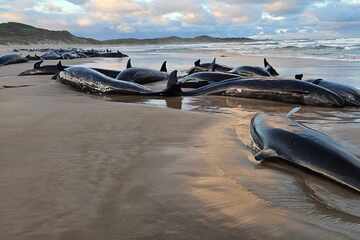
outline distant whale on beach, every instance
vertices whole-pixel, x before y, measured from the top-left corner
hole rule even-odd
[[[57,62],[59,63],[55,65],[46,65],[42,66],[40,65],[44,62],[42,60],[36,63],[35,62],[33,69],[30,69],[23,72],[19,74],[19,76],[23,76],[40,75],[54,75],[58,74],[61,70],[71,67],[72,66],[66,66],[62,65],[61,61]],[[91,68],[109,77],[115,78],[120,72],[120,71],[105,69],[95,68]]]
[[[261,161],[280,160],[312,171],[327,177],[337,182],[347,186],[355,190],[360,191],[360,160],[328,136],[320,132],[305,126],[291,119],[290,115],[297,110],[293,110],[288,116],[284,115],[264,114],[265,113],[257,114],[252,118],[250,127],[251,135],[255,143],[260,150],[255,156],[256,160]]]
[[[21,63],[27,62],[28,60],[29,59],[25,58],[18,54],[8,54],[0,56],[0,66],[3,65],[7,65]]]
[[[340,96],[333,92],[320,86],[299,80],[287,79],[270,80],[261,78],[232,79],[207,85],[190,91],[183,91],[181,88],[181,84],[178,84],[177,71],[173,71],[170,75],[168,86],[172,89],[168,89],[173,95],[182,96],[214,95],[218,95],[248,98],[253,98],[277,101],[291,103],[320,106],[329,107],[344,107],[344,101]]]
[[[151,69],[133,67],[131,63],[131,59],[129,59],[127,64],[127,68],[116,76],[116,79],[133,82],[140,84],[144,84],[161,81],[169,79],[168,78],[166,62],[167,61],[164,61],[159,71]]]

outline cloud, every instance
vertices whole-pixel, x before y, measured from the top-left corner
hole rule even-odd
[[[220,36],[260,36],[283,37],[307,36],[311,37],[318,36],[335,36],[340,33],[346,36],[360,36],[360,0],[184,0],[180,1],[158,0],[0,0],[0,21],[19,21],[53,29],[68,29],[76,34],[103,39],[118,37],[151,37],[175,35],[190,36],[205,34]]]

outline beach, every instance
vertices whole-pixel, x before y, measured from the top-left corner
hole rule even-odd
[[[256,164],[252,154],[254,150],[249,131],[250,118],[257,112],[269,112],[284,113],[290,111],[293,105],[266,101],[213,96],[186,98],[103,97],[80,93],[46,76],[17,77],[19,73],[32,67],[33,62],[0,67],[0,86],[12,86],[16,88],[0,88],[1,135],[0,142],[0,239],[290,239],[357,239],[360,232],[360,202],[358,194],[324,178],[288,165],[273,163]],[[360,115],[356,108],[332,109],[305,106],[294,118],[300,122],[328,134],[359,157],[360,131],[359,127]],[[208,61],[215,55],[220,63],[231,65],[261,65],[264,56],[248,56],[213,50],[208,51],[178,50],[141,52],[136,49],[128,52],[135,65],[157,69],[165,59],[170,70],[178,69],[183,73],[198,57]],[[331,79],[358,87],[359,62],[298,58],[270,57],[270,61],[284,75],[291,76],[295,73],[304,73],[309,77]],[[120,70],[124,68],[127,59],[86,59],[82,60],[66,60],[63,64],[79,64]],[[164,84],[156,85],[152,88],[161,89]]]

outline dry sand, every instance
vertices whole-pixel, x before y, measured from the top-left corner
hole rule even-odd
[[[257,167],[251,161],[251,155],[238,138],[247,134],[247,126],[239,126],[239,121],[223,114],[198,113],[105,101],[101,98],[77,92],[45,76],[27,77],[15,77],[18,73],[32,66],[32,63],[0,67],[0,85],[14,85],[32,84],[30,87],[0,89],[0,195],[0,239],[34,239],[38,240],[61,239],[261,239],[348,239],[349,235],[306,222],[299,213],[292,213],[287,209],[274,206],[256,194],[245,183],[249,177],[260,183],[263,179],[275,186],[277,179],[270,170],[253,171]],[[253,113],[249,112],[244,118],[249,119]]]

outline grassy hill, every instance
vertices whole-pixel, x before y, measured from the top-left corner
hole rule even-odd
[[[116,45],[126,44],[167,44],[200,43],[229,42],[241,42],[254,41],[253,39],[247,38],[220,38],[205,36],[207,35],[190,38],[184,38],[175,36],[162,38],[144,39],[126,38],[128,39],[117,39],[101,41],[89,38],[84,38],[75,36],[67,31],[54,31],[43,29],[20,23],[12,22],[7,23],[0,23],[0,44],[55,44],[118,44]]]
[[[38,28],[20,23],[11,22],[7,23],[0,23],[0,44],[17,44],[56,43],[81,44],[96,44],[100,42],[96,40],[88,38],[83,38],[72,35],[69,31],[54,31]]]

